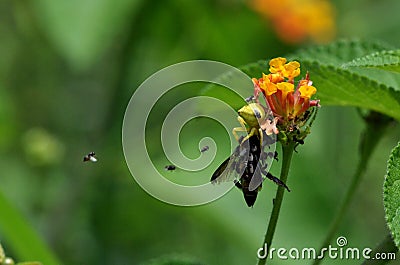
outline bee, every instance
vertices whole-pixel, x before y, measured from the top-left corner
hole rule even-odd
[[[256,103],[252,103],[241,108],[238,112],[238,120],[242,127],[233,128],[232,132],[239,144],[235,149],[232,155],[225,160],[217,169],[211,177],[211,183],[219,183],[227,181],[233,181],[238,188],[242,190],[245,201],[249,208],[253,206],[257,198],[258,193],[261,189],[263,181],[267,178],[290,191],[287,185],[267,171],[268,167],[268,162],[276,157],[276,153],[271,149],[271,145],[276,142],[273,138],[260,128],[260,124],[267,123],[266,112],[260,104]],[[236,132],[247,132],[247,137],[239,137]]]
[[[84,155],[83,162],[91,161],[92,162],[97,162],[97,158],[95,156],[95,152],[90,152],[90,153],[85,156]]]
[[[209,146],[204,146],[201,150],[200,149],[201,153],[203,153],[209,150]]]
[[[174,171],[176,168],[176,166],[172,165],[168,165],[163,168],[167,171]]]

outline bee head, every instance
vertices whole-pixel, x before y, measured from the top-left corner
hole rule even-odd
[[[240,117],[242,117],[245,121],[245,122],[251,126],[258,126],[258,120],[260,119],[264,119],[265,115],[264,109],[259,104],[255,103],[251,103],[251,104],[246,105],[240,109],[239,109],[238,113]]]

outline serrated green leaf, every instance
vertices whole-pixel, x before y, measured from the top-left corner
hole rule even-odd
[[[392,234],[395,243],[398,248],[400,247],[400,142],[392,151],[389,160],[388,159],[387,173],[384,184],[384,203],[386,219],[389,228]]]
[[[395,118],[395,119],[400,120],[400,92],[391,87],[378,83],[375,81],[355,73],[335,67],[322,65],[315,62],[303,61],[302,63],[302,67],[308,70],[313,81],[318,90],[316,97],[321,100],[321,105],[357,106],[358,107],[374,110]]]
[[[368,41],[354,40],[340,40],[327,45],[317,46],[299,51],[293,54],[287,56],[288,60],[307,60],[316,61],[322,64],[327,65],[340,66],[353,60],[373,53],[379,52],[383,50],[389,50],[393,48],[381,42]]]
[[[352,72],[360,76],[364,76],[368,79],[376,81],[377,83],[385,85],[399,91],[400,81],[400,76],[397,72],[396,60],[396,52],[389,46],[379,42],[364,41],[356,40],[342,40],[323,46],[318,46],[305,50],[301,50],[294,54],[287,56],[288,60],[297,60],[301,62],[304,61],[318,62],[319,64],[333,66],[340,69],[344,69]],[[361,58],[367,58],[370,58],[368,62],[366,59],[365,63],[375,64],[375,67],[368,67],[365,65],[353,65],[356,67],[349,67],[348,65]],[[302,67],[303,71],[308,69]]]
[[[340,41],[329,45],[316,47],[311,49],[301,51],[293,55],[288,56],[289,60],[298,60],[301,64],[302,73],[307,71],[317,90],[316,98],[320,99],[322,106],[332,105],[343,106],[354,106],[374,110],[394,118],[400,121],[400,81],[398,74],[381,68],[379,75],[363,72],[364,66],[357,66],[344,68],[343,66],[356,59],[387,49],[385,45],[377,43],[354,41]],[[256,62],[240,68],[244,72],[251,77],[259,78],[264,73],[268,73],[268,65],[267,60]],[[210,96],[218,95],[219,98],[223,97],[223,91],[213,86],[209,86],[204,91]],[[243,100],[239,100],[234,102],[234,106],[243,104]],[[254,91],[249,87],[249,95]],[[384,60],[386,63],[389,59]]]
[[[358,67],[373,68],[389,71],[393,72],[400,73],[400,50],[393,50],[387,51],[378,52],[364,56],[364,57],[357,58],[350,62],[341,66],[344,68]]]

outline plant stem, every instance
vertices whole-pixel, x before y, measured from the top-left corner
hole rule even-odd
[[[267,230],[262,247],[267,246],[265,250],[268,254],[268,249],[270,249],[277,223],[285,189],[283,186],[278,186],[277,192],[274,200],[272,212],[271,213]],[[283,155],[281,168],[280,179],[282,182],[286,183],[293,153],[295,144],[291,142],[286,145],[282,145],[282,151]],[[265,258],[259,258],[258,265],[262,265],[266,264],[267,254]]]
[[[388,235],[380,242],[378,246],[375,247],[369,255],[371,258],[376,256],[375,255],[378,253],[386,253],[384,254],[392,253],[396,253],[399,251],[398,250],[389,232]],[[392,260],[388,259],[384,259],[380,260],[374,259],[368,259],[370,260],[366,260],[361,264],[364,265],[381,265],[386,264]]]
[[[372,111],[364,119],[366,123],[366,126],[362,134],[359,146],[360,148],[360,159],[355,173],[348,188],[342,203],[331,224],[329,231],[317,253],[321,253],[322,248],[327,248],[336,232],[354,196],[362,176],[367,168],[369,160],[379,141],[383,136],[386,129],[392,120],[384,115]],[[311,264],[316,265],[321,263],[322,259],[317,259]]]

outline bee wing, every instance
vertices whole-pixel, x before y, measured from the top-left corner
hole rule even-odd
[[[276,140],[276,138],[266,135],[264,131],[262,146],[259,155],[259,159],[256,168],[249,184],[249,191],[255,190],[262,185],[262,183],[268,176],[269,172],[267,172],[269,169],[268,165],[271,165],[275,156],[274,148],[272,148]],[[258,141],[251,142],[258,147],[261,147]]]
[[[245,169],[248,158],[249,150],[248,145],[240,145],[235,149],[234,153],[223,162],[212,175],[211,180],[212,183],[217,183],[233,181],[240,179],[241,176]]]
[[[262,176],[262,172],[260,168],[260,163],[259,163],[252,177],[248,187],[249,191],[251,191],[256,190],[261,185],[264,180],[266,178]]]
[[[228,157],[217,169],[213,174],[211,178],[211,182],[216,182],[218,183],[222,178],[219,177],[222,176],[227,167],[228,167],[231,157]],[[218,181],[217,179],[218,177]]]

